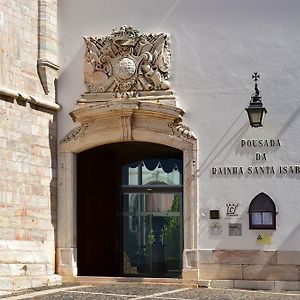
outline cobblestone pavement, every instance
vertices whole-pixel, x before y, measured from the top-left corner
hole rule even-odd
[[[240,290],[218,289],[176,287],[172,286],[160,285],[137,286],[127,285],[106,285],[104,286],[91,287],[81,286],[63,287],[48,289],[37,291],[31,291],[21,292],[13,295],[5,296],[0,296],[4,300],[18,300],[25,299],[48,300],[75,300],[79,299],[124,300],[140,300],[144,299],[149,300],[188,300],[192,299],[203,300],[248,300],[252,299],[259,300],[266,300],[264,299],[275,300],[283,299],[290,300],[300,300],[300,292],[283,292],[261,291]]]

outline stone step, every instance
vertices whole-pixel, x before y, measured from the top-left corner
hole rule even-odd
[[[290,281],[258,280],[199,280],[198,286],[201,287],[211,288],[226,289],[237,289],[260,290],[265,290],[286,291],[300,291],[300,281]]]
[[[189,281],[178,278],[162,278],[128,277],[114,277],[98,276],[100,277],[94,276],[77,276],[73,277],[63,277],[63,282],[70,282],[81,285],[103,285],[107,284],[114,285],[118,285],[122,284],[126,285],[130,284],[131,285],[157,285],[155,284],[164,285],[169,285],[183,287],[198,287],[197,282]]]

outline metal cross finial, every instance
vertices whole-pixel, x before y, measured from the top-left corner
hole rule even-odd
[[[252,79],[256,82],[258,81],[259,78],[260,80],[260,74],[259,76],[258,72],[256,72],[252,75]]]
[[[259,96],[259,92],[260,93],[258,89],[257,82],[260,78],[260,74],[259,76],[258,72],[254,72],[254,75],[253,73],[252,78],[255,82],[255,96]]]

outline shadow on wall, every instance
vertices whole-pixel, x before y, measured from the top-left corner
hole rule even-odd
[[[283,237],[279,230],[285,227],[285,220],[279,215],[276,216],[278,222],[276,230],[257,230],[249,229],[249,216],[248,211],[249,207],[246,205],[238,212],[238,216],[231,218],[226,216],[225,202],[219,206],[222,217],[217,220],[212,220],[205,216],[210,208],[208,207],[202,207],[200,211],[200,220],[199,235],[207,236],[210,239],[215,240],[216,244],[213,251],[212,263],[221,265],[211,271],[216,276],[221,273],[226,264],[233,268],[241,265],[243,275],[245,270],[249,271],[253,267],[256,271],[256,278],[266,280],[266,274],[265,265],[277,266],[278,261],[278,253],[274,251],[288,251],[282,255],[285,264],[289,264],[296,268],[299,263],[295,263],[296,259],[300,257],[298,252],[294,252],[295,242],[299,234],[300,224],[295,213],[294,224],[290,218],[290,229],[287,235]],[[234,145],[247,131],[249,127],[248,123],[239,129],[228,142],[223,142],[228,139],[229,133],[235,123],[240,115],[226,132],[226,133],[218,142],[212,151],[200,167],[199,176],[215,161],[218,156],[225,152],[225,159],[234,150]],[[297,120],[300,112],[300,106],[292,113],[290,117],[280,129],[275,139],[280,138],[286,131],[292,127]],[[278,208],[282,210],[287,199],[278,199],[276,193],[277,187],[271,185],[269,188],[274,188],[270,194]],[[242,232],[241,236],[229,236],[229,223],[241,224]],[[293,179],[298,181],[300,178],[299,174],[278,174],[268,175],[269,178],[280,178]],[[221,232],[215,235],[210,232],[210,227],[215,224],[221,225]],[[247,250],[242,248],[243,241],[252,243],[252,246]],[[261,174],[246,176],[246,178],[253,176],[256,178],[262,178],[267,175]],[[260,236],[267,236],[265,245],[259,241]],[[220,176],[229,179],[242,177],[235,175]],[[237,148],[236,154],[243,155],[248,155]],[[263,190],[257,190],[257,192],[253,191],[253,197]],[[228,244],[237,248],[228,250]],[[282,259],[278,266],[284,268]],[[240,187],[242,190],[244,182],[240,181]],[[279,149],[270,149],[271,153]],[[249,205],[252,199],[248,199]],[[292,249],[288,245],[294,245]],[[280,239],[280,243],[276,240],[276,239]],[[269,242],[266,241],[269,237]]]
[[[244,110],[241,111],[241,112],[236,118],[226,132],[216,144],[213,148],[212,152],[211,152],[199,167],[197,177],[201,177],[203,174],[211,165],[223,152],[225,150],[228,148],[222,160],[217,162],[219,164],[223,162],[224,162],[233,151],[234,150],[237,143],[245,134],[248,130],[249,129],[249,125],[250,124],[246,123],[235,132],[237,133],[231,134],[230,133],[231,131],[235,126],[238,121],[242,116],[244,114]],[[223,141],[227,139],[229,135],[233,136],[220,148],[220,146],[223,142]]]
[[[294,112],[290,118],[282,128],[279,132],[277,136],[279,139],[283,134],[297,118],[298,116],[299,118],[300,110],[300,105]],[[295,100],[295,103],[299,101],[297,100]]]
[[[48,131],[48,136],[41,137],[41,143],[38,143],[41,153],[39,153],[41,158],[44,170],[43,176],[50,178],[49,183],[47,186],[47,192],[48,198],[49,212],[51,219],[51,226],[44,235],[44,239],[50,241],[54,240],[56,243],[57,237],[57,112],[32,104],[29,105],[31,109],[41,113],[47,114],[48,122],[48,126],[44,129]],[[47,139],[47,143],[42,141]]]
[[[49,188],[50,198],[50,204],[51,222],[53,226],[54,230],[54,240],[56,244],[57,238],[57,116],[54,112],[52,121],[49,121],[49,144],[51,160],[51,179]]]
[[[38,116],[41,116],[41,122],[45,120],[45,123],[37,123],[42,127],[40,133],[42,137],[37,138],[38,153],[37,161],[40,161],[40,166],[45,170],[41,170],[44,179],[44,183],[41,178],[40,184],[44,191],[44,199],[45,203],[43,204],[46,209],[47,206],[47,214],[45,218],[48,224],[43,230],[43,240],[49,242],[53,242],[53,250],[54,252],[57,240],[57,112],[52,110],[31,104],[30,103],[30,108],[38,113]],[[55,261],[50,260],[49,263],[53,264],[54,270],[49,272],[56,273],[55,268]],[[42,133],[48,131],[48,135]],[[42,140],[39,142],[38,138]],[[46,122],[46,121],[48,121],[48,126]]]
[[[237,174],[232,174],[228,173],[225,177],[221,174],[210,175],[210,178],[239,178],[243,176],[246,178],[261,178],[268,175],[268,178],[275,177],[279,179],[284,178],[288,178],[300,180],[299,172],[295,169],[298,164],[289,166],[281,166],[280,172],[278,166],[273,163],[265,164],[264,160],[257,159],[253,152],[254,150],[246,147],[241,149],[240,143],[250,128],[249,123],[247,122],[233,133],[232,134],[232,129],[236,127],[236,125],[245,112],[243,109],[225,133],[214,146],[212,151],[210,152],[202,163],[197,171],[197,178],[201,177],[214,163],[221,167],[222,165],[234,150],[236,156],[244,157],[251,157],[251,161],[246,166],[242,164],[243,172],[242,176],[238,171]],[[272,138],[275,142],[283,135],[285,131],[289,129],[296,120],[300,113],[300,106],[294,112],[276,136]],[[268,157],[270,153],[275,153],[281,149],[277,147],[264,147],[262,152]],[[264,171],[256,171],[255,167],[259,168],[262,166],[264,167]],[[221,169],[223,170],[226,166],[226,163]],[[250,170],[247,169],[250,165]]]
[[[69,113],[74,110],[76,104],[76,100],[80,98],[81,94],[85,93],[85,88],[83,74],[84,48],[84,41],[82,38],[82,46],[78,50],[76,54],[63,68],[60,74],[56,83],[57,92],[57,96],[58,102],[63,108],[58,115],[58,120],[60,129],[58,139],[63,138],[71,129],[75,127]]]

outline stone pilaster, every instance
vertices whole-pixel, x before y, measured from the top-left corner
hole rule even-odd
[[[67,276],[77,276],[77,248],[76,244],[77,242],[76,237],[77,233],[76,212],[76,156],[71,152],[66,153],[61,153],[59,164],[59,187],[58,194],[59,198],[58,207],[58,229],[57,252],[57,271],[60,275]]]

